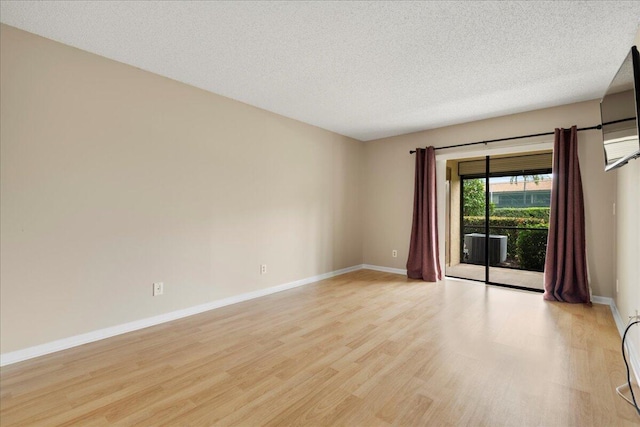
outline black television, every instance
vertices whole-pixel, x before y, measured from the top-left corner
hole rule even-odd
[[[640,59],[637,47],[633,46],[613,79],[600,103],[602,129],[605,163],[605,171],[613,170],[626,164],[629,160],[640,157],[640,147],[638,119],[640,115],[639,105],[640,97]]]

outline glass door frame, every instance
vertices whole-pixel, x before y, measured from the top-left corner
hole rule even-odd
[[[476,177],[470,179],[484,179],[485,186],[484,227],[484,272],[484,281],[482,280],[450,275],[446,275],[449,277],[475,281],[486,285],[490,285],[528,291],[540,293],[545,292],[541,289],[490,281],[490,237],[490,211],[490,204],[491,194],[490,190],[491,166],[491,155],[485,155],[485,169],[483,177]],[[460,235],[455,237],[460,239],[464,232],[463,218],[464,216],[464,180],[461,176],[460,207]],[[530,170],[517,171],[523,175],[527,175],[541,173],[546,174],[550,173],[548,169]],[[451,218],[447,215],[447,222]],[[461,244],[461,252],[464,250]],[[514,156],[519,156],[515,152]],[[509,173],[512,175],[515,171]],[[501,175],[505,177],[510,175]]]

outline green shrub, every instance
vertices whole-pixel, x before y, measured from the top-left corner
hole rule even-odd
[[[518,261],[521,267],[527,270],[538,271],[542,272],[544,268],[547,239],[547,231],[546,227],[540,227],[542,230],[521,230],[518,235],[516,244]]]
[[[530,207],[528,208],[495,208],[494,211],[493,216],[498,217],[506,217],[529,218],[535,218],[544,219],[547,223],[549,219],[550,208],[546,207]]]
[[[490,225],[492,228],[501,226],[530,227],[534,227],[540,225],[545,226],[547,221],[541,218],[527,217],[512,217],[490,216]],[[485,220],[484,216],[463,216],[463,225],[468,226],[484,226]]]

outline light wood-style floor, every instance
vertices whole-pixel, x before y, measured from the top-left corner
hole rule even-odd
[[[366,426],[407,425],[464,426],[640,426],[640,417],[615,392],[615,387],[625,382],[619,335],[608,307],[548,303],[538,294],[486,286],[452,279],[435,284],[409,280],[398,275],[362,270],[313,284],[9,366],[1,369],[1,399],[0,418],[2,426],[31,425],[109,425],[178,426],[331,425]]]

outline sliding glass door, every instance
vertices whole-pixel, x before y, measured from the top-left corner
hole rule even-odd
[[[543,269],[547,237],[551,184],[551,153],[537,153],[535,154],[493,158],[459,160],[451,167],[452,171],[449,182],[450,200],[448,222],[449,257],[445,271],[448,276],[480,281],[486,283],[537,290],[543,290]],[[459,196],[459,204],[454,203],[455,196]]]

